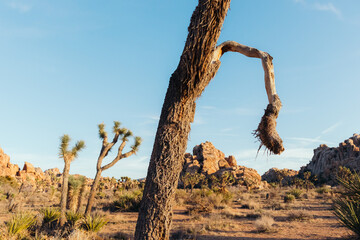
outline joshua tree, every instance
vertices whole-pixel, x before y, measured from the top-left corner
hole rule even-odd
[[[249,57],[261,59],[265,75],[265,86],[269,102],[255,135],[265,147],[275,154],[279,154],[284,150],[281,139],[276,130],[276,119],[282,106],[276,91],[272,57],[267,53],[232,41],[228,41],[216,46],[225,17],[230,6],[231,0],[199,0],[188,27],[188,35],[178,67],[171,77],[161,113],[147,175],[142,202],[138,218],[135,235],[136,240],[158,239],[157,240],[169,239],[170,226],[172,221],[172,204],[183,162],[183,158],[187,145],[188,136],[190,131],[190,125],[194,118],[196,105],[195,100],[200,97],[203,91],[215,75],[221,65],[220,58],[224,53],[231,51],[240,53]]]
[[[99,132],[99,136],[102,140],[102,146],[99,157],[97,162],[96,175],[91,188],[89,197],[87,205],[85,212],[86,215],[90,214],[92,208],[97,186],[99,182],[101,175],[102,171],[108,169],[116,164],[121,159],[129,157],[138,151],[138,149],[142,141],[140,137],[135,137],[134,145],[131,146],[131,150],[125,153],[122,153],[125,146],[131,135],[132,137],[132,132],[124,128],[120,128],[120,122],[114,121],[113,131],[114,135],[112,142],[108,142],[108,135],[105,129],[105,124],[98,124]],[[103,160],[108,154],[114,145],[118,142],[119,138],[121,138],[121,143],[119,147],[118,146],[118,151],[116,157],[109,163],[104,166],[101,166]]]
[[[65,216],[67,201],[68,187],[68,183],[70,167],[71,162],[78,156],[78,152],[85,148],[85,144],[84,141],[78,141],[73,148],[69,151],[68,149],[71,138],[67,135],[63,135],[60,139],[61,140],[59,156],[64,159],[64,163],[63,178],[61,196],[60,206],[61,210],[60,222],[60,226],[64,225],[66,221],[66,214]]]
[[[191,173],[187,172],[186,174],[181,177],[181,179],[184,185],[184,189],[186,189],[186,187],[190,185],[191,192],[192,194],[193,190],[194,186],[205,179],[205,175],[195,172],[196,173]]]

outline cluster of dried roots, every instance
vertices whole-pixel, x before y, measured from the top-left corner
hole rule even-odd
[[[281,139],[276,130],[276,120],[278,116],[280,110],[282,106],[279,96],[275,95],[272,104],[268,104],[268,105],[262,118],[260,123],[259,123],[258,127],[254,132],[255,137],[260,141],[260,145],[259,150],[264,145],[271,153],[276,154],[281,154],[284,150],[282,139]]]

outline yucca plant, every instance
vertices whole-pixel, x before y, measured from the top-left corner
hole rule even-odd
[[[351,230],[360,237],[360,178],[359,174],[355,172],[355,173],[346,176],[338,174],[337,179],[338,183],[343,187],[343,191],[337,199],[333,200],[333,209],[334,213],[339,219],[342,224]]]
[[[7,229],[9,235],[12,236],[19,234],[28,229],[36,224],[36,219],[34,215],[30,213],[19,213],[12,216],[11,220],[6,223]]]
[[[334,214],[338,217],[342,224],[351,230],[359,236],[360,236],[360,204],[359,200],[352,200],[351,198],[347,197],[340,197],[334,200]]]
[[[49,208],[51,207],[43,209],[40,211],[43,216],[43,218],[42,225],[45,226],[51,227],[52,224],[56,224],[58,221],[60,217],[60,213],[59,209],[55,208]]]
[[[93,215],[88,215],[84,217],[81,223],[81,228],[87,231],[96,232],[100,231],[102,227],[106,225],[108,221],[105,218],[105,217],[98,214],[91,214]]]
[[[72,228],[74,228],[79,221],[83,216],[81,213],[76,212],[72,211],[68,211],[66,214],[66,217],[67,221]]]

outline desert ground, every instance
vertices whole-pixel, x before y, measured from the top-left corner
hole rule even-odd
[[[190,190],[178,189],[176,193],[171,239],[191,239],[208,240],[257,239],[352,239],[352,233],[340,223],[332,211],[332,199],[336,195],[337,189],[329,187],[315,188],[309,190],[292,187],[281,187],[274,185],[270,185],[265,189],[248,189],[243,186],[231,186],[219,191],[212,190],[207,188]],[[81,220],[76,223],[73,228],[69,228],[68,234],[61,233],[54,229],[45,232],[42,222],[42,209],[58,209],[60,198],[60,188],[52,186],[43,186],[35,188],[13,185],[11,181],[3,180],[1,185],[0,218],[3,239],[132,239],[136,226],[138,202],[129,200],[138,195],[140,185],[117,191],[110,188],[104,188],[97,194],[94,212],[102,216],[108,222],[98,232],[94,232],[81,230]],[[16,235],[9,235],[7,231],[8,223],[16,212],[27,212],[37,217],[37,226]],[[124,196],[127,196],[129,204],[124,201]],[[81,207],[81,212],[85,207],[84,203]],[[288,199],[289,194],[295,196]]]

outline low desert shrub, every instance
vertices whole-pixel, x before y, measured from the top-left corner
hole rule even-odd
[[[3,186],[8,185],[13,188],[19,188],[19,184],[16,179],[10,176],[0,176],[0,185]]]
[[[318,189],[317,187],[315,191],[319,194],[323,194],[330,193],[332,191],[330,187],[319,187]]]
[[[93,215],[89,215],[83,218],[80,227],[83,229],[90,232],[96,232],[100,231],[102,227],[106,225],[108,221],[106,220],[104,216],[97,214],[91,214]]]
[[[227,193],[215,192],[209,189],[200,189],[198,190],[193,192],[188,198],[188,199],[184,202],[190,206],[187,206],[188,211],[190,214],[197,213],[210,213],[216,208],[225,208],[227,204],[231,202],[232,198],[232,193]]]
[[[242,206],[242,208],[247,209],[258,209],[260,208],[259,203],[253,200],[254,199],[249,199],[249,200],[245,202]]]
[[[261,216],[260,218],[255,221],[255,226],[257,231],[260,232],[269,232],[273,231],[274,219],[270,216]]]
[[[140,203],[142,198],[142,191],[140,190],[133,190],[135,191],[126,192],[122,195],[118,197],[118,199],[113,202],[113,206],[110,209],[114,211],[119,211],[134,212],[138,212],[140,207]]]
[[[296,199],[300,199],[303,192],[301,189],[293,189],[291,190],[287,193],[293,195]]]
[[[312,215],[308,212],[304,210],[298,210],[296,211],[291,211],[288,216],[289,220],[296,221],[307,221],[313,218],[313,215]]]
[[[20,234],[36,224],[36,219],[34,215],[33,214],[24,212],[25,213],[20,213],[13,215],[10,221],[6,222],[6,224],[7,230],[9,235],[12,236],[19,234]]]
[[[284,198],[284,202],[286,203],[290,203],[295,201],[295,196],[291,194],[287,194]]]

